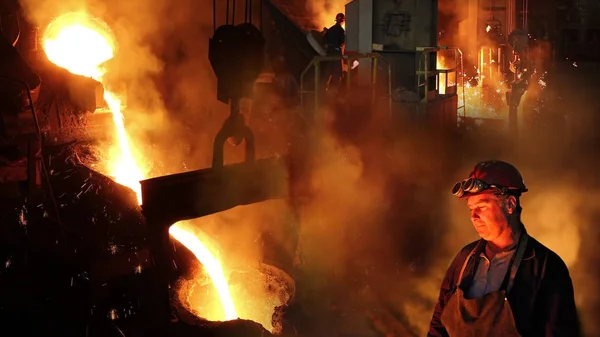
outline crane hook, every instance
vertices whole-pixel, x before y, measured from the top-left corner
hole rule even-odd
[[[212,168],[218,168],[223,167],[224,161],[224,146],[227,139],[233,139],[234,145],[238,145],[242,140],[245,141],[245,162],[253,162],[255,159],[255,142],[254,135],[251,129],[245,124],[245,120],[243,115],[239,113],[239,99],[232,99],[230,105],[230,114],[215,137],[213,145],[213,155]]]

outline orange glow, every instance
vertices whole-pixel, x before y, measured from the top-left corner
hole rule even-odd
[[[43,46],[49,61],[75,74],[93,78],[102,83],[105,70],[102,65],[114,57],[116,46],[115,40],[109,28],[102,22],[83,13],[69,13],[55,19],[47,28],[43,37]],[[113,149],[104,173],[114,178],[119,183],[130,188],[137,194],[138,202],[142,204],[140,180],[147,178],[149,167],[134,157],[129,138],[125,126],[120,95],[105,88],[104,98],[113,116],[117,143]],[[222,306],[225,320],[237,319],[237,315],[225,276],[220,262],[202,242],[190,232],[182,228],[182,224],[178,223],[170,227],[170,234],[188,248],[197,258],[205,268],[218,292]]]
[[[105,71],[102,65],[107,61],[113,58],[116,44],[110,30],[105,24],[98,20],[81,13],[69,13],[54,20],[47,28],[43,37],[43,46],[49,61],[75,74],[92,78],[102,83],[103,76]],[[133,158],[124,124],[121,102],[117,95],[105,88],[104,98],[112,113],[118,144],[118,150],[111,152],[120,154],[109,159],[109,174],[119,183],[132,189],[138,197],[138,202],[141,203],[141,188],[139,181],[143,179],[143,175],[140,166],[136,164]]]
[[[313,23],[320,29],[324,27],[328,28],[335,24],[335,18],[338,13],[345,13],[345,5],[349,3],[349,0],[331,0],[327,1],[323,0],[312,0],[308,2],[308,4],[314,14],[314,19]],[[345,22],[341,24],[345,30]]]
[[[223,307],[224,320],[232,320],[238,318],[234,304],[227,281],[225,278],[223,270],[220,262],[202,242],[192,233],[182,228],[183,222],[179,227],[177,224],[168,229],[171,236],[188,248],[204,266],[216,289]]]
[[[507,110],[507,106],[501,101],[498,103],[491,103],[488,99],[490,94],[500,95],[504,93],[502,87],[503,83],[496,78],[493,78],[480,73],[480,68],[476,68],[476,76],[469,77],[465,74],[457,71],[458,82],[457,86],[458,102],[459,107],[464,106],[464,111],[467,117],[486,118],[502,118]],[[438,53],[437,60],[437,69],[446,69],[454,67],[454,59],[448,61],[442,53]],[[441,94],[444,94],[446,89],[442,85],[446,79],[446,74],[440,74],[439,80],[441,84],[437,91]],[[488,74],[488,66],[490,63],[481,61],[479,66],[484,68]],[[452,86],[456,82],[456,78],[448,78],[448,86]],[[471,80],[477,80],[478,85],[471,85]],[[482,81],[486,81],[487,88],[481,85]],[[483,48],[479,59],[483,54]],[[492,59],[491,63],[495,62]],[[464,87],[463,84],[463,77],[464,79]]]

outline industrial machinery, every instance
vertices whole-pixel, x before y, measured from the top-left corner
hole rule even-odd
[[[154,287],[155,317],[151,320],[155,325],[156,331],[165,336],[169,335],[169,323],[171,319],[170,305],[170,283],[174,274],[172,270],[172,246],[170,242],[169,227],[176,222],[201,217],[230,209],[237,206],[265,201],[271,199],[288,197],[288,170],[285,162],[277,159],[254,160],[254,143],[246,141],[246,162],[232,165],[223,165],[223,148],[226,138],[232,136],[234,130],[225,125],[215,140],[214,160],[212,168],[150,179],[141,182],[142,187],[143,211],[147,223],[151,255],[156,269]]]
[[[236,13],[240,11],[236,6],[236,0],[227,0],[225,4],[225,22],[217,28],[217,4],[216,0],[213,3],[213,21],[214,35],[209,41],[209,59],[217,79],[217,100],[230,105],[230,116],[227,122],[233,132],[230,136],[233,142],[237,145],[244,139],[250,141],[251,134],[248,129],[243,127],[245,117],[239,113],[240,107],[240,99],[251,96],[254,82],[263,68],[264,52],[264,46],[265,42],[261,32],[253,23],[254,6],[250,0],[244,0],[244,15],[242,20],[236,21]],[[258,9],[262,8],[259,3]]]
[[[254,135],[239,112],[239,99],[251,94],[252,86],[262,67],[264,42],[260,30],[252,23],[258,3],[247,0],[244,8],[228,0],[226,23],[216,28],[210,43],[209,58],[219,81],[218,100],[231,104],[231,114],[216,137],[213,164],[209,169],[147,180],[142,183],[143,205],[147,233],[141,218],[126,219],[133,241],[149,241],[124,254],[117,254],[118,245],[114,246],[113,258],[105,259],[91,251],[107,244],[103,237],[112,230],[103,223],[100,236],[90,235],[89,228],[68,228],[66,237],[55,240],[47,235],[40,235],[68,253],[52,261],[76,269],[73,256],[85,250],[85,272],[77,272],[65,285],[74,292],[87,291],[79,297],[86,307],[80,316],[75,317],[55,307],[54,313],[71,319],[67,326],[39,327],[46,333],[60,335],[121,336],[125,334],[114,322],[117,316],[144,316],[145,324],[133,328],[135,335],[160,336],[192,335],[203,334],[196,329],[181,328],[182,324],[171,324],[170,282],[176,275],[171,272],[172,247],[169,243],[168,228],[176,221],[203,216],[243,205],[287,196],[288,171],[286,158],[255,159]],[[108,117],[106,123],[113,123],[110,113],[93,113],[103,102],[101,84],[91,79],[75,75],[35,56],[26,59],[27,53],[17,49],[27,42],[39,42],[23,25],[17,34],[7,30],[0,35],[0,85],[3,89],[0,101],[0,123],[13,121],[18,124],[0,125],[0,131],[16,132],[0,137],[2,154],[19,149],[14,161],[5,163],[6,156],[0,157],[0,183],[3,193],[7,191],[6,171],[17,177],[16,183],[32,190],[42,184],[41,178],[57,180],[61,172],[39,172],[54,159],[69,166],[71,162],[54,152],[41,153],[42,143],[56,145],[57,129],[62,128],[60,115],[63,109],[52,102],[41,111],[36,104],[41,78],[49,93],[57,96],[64,88],[77,107],[65,111],[93,123],[91,116]],[[54,195],[48,182],[45,197],[55,202],[47,212],[43,202],[20,190],[11,197],[25,199],[16,226],[2,213],[3,257],[12,252],[3,244],[13,238],[7,232],[15,227],[23,242],[14,243],[20,251],[28,249],[44,251],[45,247],[35,240],[41,230],[63,228],[58,216],[56,200],[71,197],[62,191],[72,178],[78,179],[81,171],[85,177],[76,184],[85,189],[74,194],[78,204],[88,212],[80,223],[95,223],[97,218],[84,203],[85,195],[90,191],[99,174],[79,165],[72,165],[67,175],[59,181],[61,193]],[[6,293],[15,293],[12,283],[5,282],[11,271],[2,274],[2,280],[6,287],[1,295],[3,323],[10,321],[13,313],[22,317],[15,325],[21,325],[29,320],[40,320],[35,314],[42,311],[33,300],[20,298],[21,306],[36,308],[18,315],[21,307],[10,308]],[[131,295],[131,289],[117,289],[137,274],[129,265],[134,261],[145,268],[151,255],[154,265],[135,286],[142,292],[149,291],[130,304],[124,299]],[[234,165],[224,165],[223,147],[228,140],[235,145],[245,141],[246,161]],[[71,241],[75,236],[77,241],[92,240],[94,248],[74,249]],[[114,186],[110,197],[126,206],[129,201],[120,200],[124,187]],[[117,310],[106,306],[113,291],[121,293]],[[33,213],[38,213],[48,222],[58,220],[60,226],[46,226],[33,220]],[[20,283],[27,284],[36,277],[27,261],[27,270]],[[51,131],[41,129],[37,116],[48,117]],[[71,202],[62,202],[61,213],[73,216]],[[16,207],[2,194],[3,210]],[[235,13],[245,9],[246,15],[242,22],[237,22]],[[1,5],[2,27],[9,27]],[[63,139],[59,139],[61,151],[68,147]],[[257,323],[244,331],[259,331]],[[61,302],[70,303],[63,293],[59,298]],[[123,230],[118,230],[119,241],[126,235]],[[139,213],[139,208],[135,207],[127,213]],[[21,38],[21,46],[16,46],[16,36]],[[121,305],[130,312],[124,314],[120,311]],[[89,124],[84,126],[88,132],[94,127]],[[106,184],[113,184],[110,180],[101,178]],[[46,75],[39,77],[33,69]],[[46,263],[51,270],[56,264]],[[86,140],[76,135],[76,141]],[[101,247],[101,254],[109,251]],[[55,129],[52,120],[58,124]],[[27,228],[28,220],[32,226]]]
[[[16,47],[21,37],[21,29],[18,8],[0,6],[0,22],[8,29],[0,29],[0,58],[2,62],[0,66],[0,184],[4,185],[4,192],[11,191],[6,195],[0,192],[0,197],[9,197],[13,195],[32,193],[41,185],[42,179],[41,143],[42,137],[40,126],[34,106],[40,88],[40,78],[18,52]],[[11,189],[6,187],[13,185],[17,188]],[[25,189],[19,188],[25,185]]]
[[[517,112],[522,94],[516,99],[514,94],[511,102],[507,101],[506,93],[510,91],[518,75],[511,71],[511,63],[515,63],[517,58],[527,58],[533,60],[538,74],[543,74],[547,67],[547,59],[552,53],[551,49],[543,50],[543,58],[533,55],[529,58],[530,50],[525,51],[522,47],[518,53],[510,36],[519,31],[523,32],[525,37],[530,36],[529,25],[530,5],[528,1],[514,0],[472,0],[461,2],[454,0],[440,0],[440,6],[444,12],[443,20],[440,24],[440,29],[444,34],[441,39],[445,43],[450,43],[460,48],[464,53],[465,75],[470,94],[466,103],[468,112],[464,119],[471,122],[481,122],[485,124],[496,125],[503,129],[509,124],[511,130],[516,132]],[[552,32],[550,27],[556,18],[549,17],[539,21],[545,23],[543,28],[536,27],[538,44]]]
[[[352,64],[347,68],[346,89],[362,93],[370,92],[371,110],[388,112],[398,125],[408,126],[417,123],[453,129],[456,125],[458,105],[458,73],[462,73],[462,56],[458,49],[439,47],[437,43],[437,1],[419,2],[418,6],[413,3],[386,1],[356,0],[346,4],[346,40],[345,55],[339,58]],[[287,5],[276,1],[266,1],[270,16],[280,33],[294,38],[297,46],[293,53],[290,46],[284,52],[289,65],[299,84],[303,111],[311,112],[326,100],[319,79],[324,62],[331,62],[335,58],[319,55],[320,48],[313,48],[307,39],[307,32],[314,28],[304,26],[304,32],[280,11]],[[448,49],[450,57],[456,60],[455,65],[448,69],[438,69],[435,55]],[[361,96],[349,94],[346,103],[351,106],[356,106],[350,98]]]
[[[235,0],[227,0],[225,11],[225,23],[217,28],[215,15],[215,32],[209,43],[209,57],[218,81],[217,97],[219,101],[230,104],[230,114],[215,138],[214,142],[212,167],[207,169],[154,178],[142,181],[142,207],[148,230],[149,246],[155,269],[153,288],[155,310],[151,313],[152,331],[161,336],[171,335],[170,323],[172,323],[170,285],[174,277],[172,259],[173,249],[170,243],[169,227],[179,221],[192,219],[224,211],[240,205],[245,205],[288,196],[289,169],[284,158],[255,159],[254,134],[244,122],[244,117],[239,110],[239,99],[251,95],[254,82],[262,68],[264,40],[260,31],[252,22],[253,8],[251,0],[245,0],[243,23],[236,25],[235,16],[237,10]],[[245,142],[245,162],[224,166],[224,146],[228,138],[233,146]],[[213,11],[218,12],[215,1]]]

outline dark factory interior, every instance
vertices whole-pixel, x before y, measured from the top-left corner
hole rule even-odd
[[[0,336],[79,337],[216,336],[427,336],[445,272],[458,250],[478,238],[470,223],[467,204],[452,195],[451,189],[478,162],[496,158],[518,166],[529,191],[522,197],[523,221],[530,235],[562,257],[569,270],[583,336],[599,336],[600,238],[600,103],[600,2],[591,0],[157,0],[0,0]],[[344,14],[345,41],[341,52],[332,54],[324,42],[340,14]],[[540,336],[576,336],[548,331]],[[338,81],[334,70],[341,65]]]

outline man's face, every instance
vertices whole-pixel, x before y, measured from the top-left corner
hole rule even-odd
[[[508,229],[508,215],[506,209],[503,204],[504,201],[494,194],[480,194],[468,198],[468,206],[470,210],[470,217],[475,229],[480,237],[487,241],[492,241],[500,236],[504,231]]]

